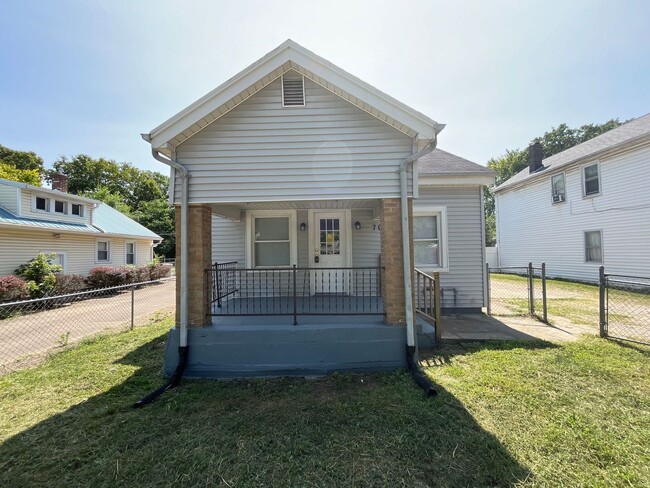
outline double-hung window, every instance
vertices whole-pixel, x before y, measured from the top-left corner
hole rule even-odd
[[[110,262],[111,255],[110,254],[111,251],[110,246],[110,240],[96,240],[96,262]]]
[[[129,241],[128,240],[125,244],[125,263],[128,265],[134,265],[136,262],[136,246],[135,242]]]
[[[248,217],[249,232],[247,257],[250,267],[288,267],[296,262],[296,240],[295,211],[277,212],[256,211],[258,212],[249,212]]]
[[[560,173],[562,174],[555,175],[551,177],[552,195],[552,201],[554,204],[561,203],[566,201],[566,186],[565,173]]]
[[[602,231],[598,230],[596,231],[588,231],[584,233],[585,259],[586,262],[597,263],[603,263],[602,236]]]
[[[446,254],[446,212],[444,208],[431,208],[427,209],[419,209],[414,212],[413,223],[414,260],[416,266],[425,269],[448,269],[448,262]]]
[[[600,182],[599,165],[597,162],[582,167],[583,192],[583,196],[594,196],[600,194]]]

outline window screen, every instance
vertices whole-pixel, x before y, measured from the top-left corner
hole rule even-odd
[[[290,250],[289,221],[289,217],[259,217],[254,219],[254,263],[256,267],[260,266],[264,267],[269,266],[290,266]]]
[[[436,214],[431,216],[416,216],[413,220],[413,230],[414,252],[415,264],[420,265],[441,266],[440,255],[439,219]]]

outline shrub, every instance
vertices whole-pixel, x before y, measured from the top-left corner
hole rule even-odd
[[[160,264],[151,264],[147,266],[149,272],[149,276],[150,280],[157,280],[162,278],[167,277],[171,274],[171,267]]]
[[[135,275],[135,268],[126,266],[111,267],[105,266],[101,266],[91,269],[89,275],[86,279],[88,286],[92,288],[101,288],[124,285],[133,282]]]
[[[54,273],[62,271],[62,267],[58,265],[53,264],[53,260],[56,256],[53,254],[47,255],[43,253],[39,253],[36,257],[27,263],[20,266],[14,271],[16,275],[26,280],[30,298],[39,298],[47,296],[53,290],[56,280]]]
[[[134,275],[133,280],[134,283],[139,283],[143,282],[150,281],[150,275],[148,266],[139,266],[132,271]]]
[[[62,295],[74,293],[82,291],[86,288],[86,281],[85,277],[81,275],[71,274],[55,273],[56,282],[52,291],[52,295]]]
[[[7,301],[13,301],[28,298],[29,292],[27,283],[22,278],[11,275],[9,276],[4,276],[0,277],[0,302]]]

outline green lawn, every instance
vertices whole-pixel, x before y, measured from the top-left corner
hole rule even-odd
[[[562,319],[566,319],[576,324],[599,327],[599,286],[551,279],[547,279],[547,311],[550,324]],[[498,315],[524,315],[528,314],[527,278],[515,275],[503,274],[490,274],[493,314]],[[650,295],[621,290],[611,289],[610,294],[610,306],[609,313],[610,323],[632,323],[639,322],[639,317],[645,314],[650,315]],[[537,313],[541,314],[542,302],[541,279],[535,279],[535,308]]]
[[[337,375],[321,380],[290,379],[229,382],[189,381],[140,411],[129,408],[133,402],[159,384],[165,334],[171,323],[166,319],[146,328],[98,339],[55,356],[40,367],[0,377],[0,486],[426,486],[648,486],[650,482],[650,348],[619,344],[591,337],[560,345],[538,342],[477,344],[445,347],[425,359],[426,369],[441,391],[438,397],[426,400],[407,374]]]

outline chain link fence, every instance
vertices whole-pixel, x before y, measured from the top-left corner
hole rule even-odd
[[[528,266],[505,267],[495,268],[486,265],[486,271],[488,279],[488,285],[487,310],[489,316],[533,316],[547,323],[546,275],[545,264],[535,268],[530,262]]]
[[[36,364],[49,353],[69,346],[83,339],[105,331],[124,331],[149,323],[151,319],[172,313],[175,309],[175,276],[158,280],[98,289],[51,297],[6,303],[0,303],[0,374]]]
[[[646,277],[626,276],[606,274],[601,266],[600,273],[600,336],[605,337],[626,340],[650,345],[650,278]]]

